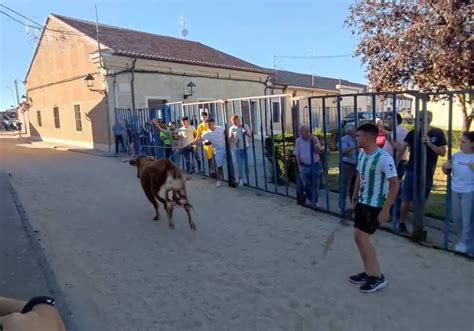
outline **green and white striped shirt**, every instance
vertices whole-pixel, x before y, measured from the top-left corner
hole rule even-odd
[[[379,148],[369,155],[364,152],[359,153],[357,169],[360,179],[360,186],[358,198],[359,203],[375,207],[382,208],[388,194],[389,188],[388,178],[397,177],[396,169],[393,158],[386,152]]]

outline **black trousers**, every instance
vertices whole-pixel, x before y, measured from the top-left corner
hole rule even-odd
[[[119,152],[119,143],[121,143],[122,147],[122,151],[125,151],[125,147],[123,137],[123,135],[119,134],[121,135],[115,135],[115,150],[117,155]]]

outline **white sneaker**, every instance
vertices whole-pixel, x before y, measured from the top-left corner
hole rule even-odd
[[[463,243],[459,243],[457,244],[456,244],[454,249],[456,252],[463,253],[467,253],[467,248],[465,244]]]
[[[240,187],[244,185],[244,180],[240,179],[239,182],[238,186]]]
[[[217,181],[216,186],[217,187],[221,187],[222,183],[221,181]]]

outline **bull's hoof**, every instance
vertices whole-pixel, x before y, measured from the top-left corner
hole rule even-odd
[[[175,224],[173,223],[169,223],[169,226],[170,230],[174,230],[175,228]]]
[[[154,217],[153,220],[155,221],[159,221],[160,219],[160,218],[158,215]]]
[[[197,229],[197,227],[195,223],[191,223],[190,226],[191,230],[196,231]]]

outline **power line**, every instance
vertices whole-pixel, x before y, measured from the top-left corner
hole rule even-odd
[[[0,4],[0,6],[33,23],[37,25],[38,26],[34,26],[26,23],[19,20],[7,13],[3,11],[0,11],[1,14],[3,14],[11,19],[16,22],[23,25],[23,26],[28,27],[39,30],[45,30],[66,35],[87,36],[87,34],[68,31],[58,30],[49,28],[31,19],[26,16],[21,14],[6,6],[2,4]]]
[[[41,26],[43,25],[25,16],[2,4],[0,4],[1,7],[3,7],[8,10],[29,21],[39,26],[39,27],[43,27]]]
[[[36,29],[40,30],[39,29],[41,28],[38,28],[38,27],[27,24],[15,18],[7,13],[3,11],[0,11],[0,13],[6,16],[14,21],[19,23],[24,26],[29,27]]]

